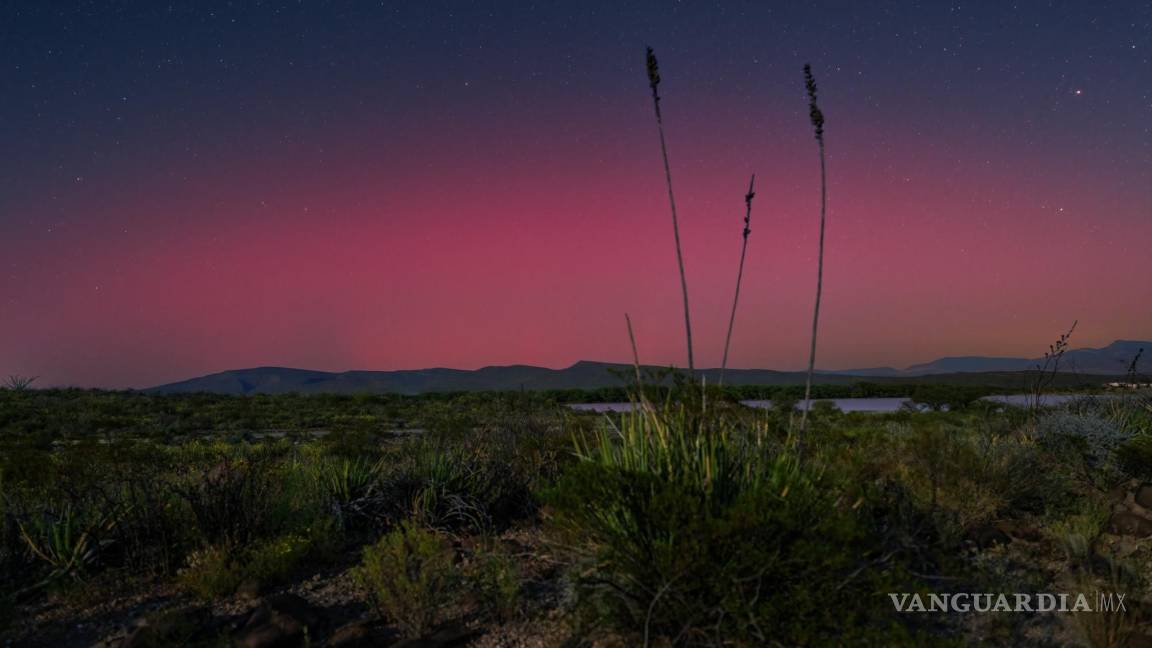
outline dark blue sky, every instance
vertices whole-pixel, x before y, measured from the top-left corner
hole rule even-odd
[[[810,61],[823,88],[833,183],[829,365],[898,364],[961,351],[1024,354],[1080,316],[1086,344],[1152,333],[1148,284],[1119,280],[1099,294],[1109,263],[1125,278],[1146,273],[1152,202],[1152,2],[412,2],[0,2],[0,305],[0,371],[44,374],[62,383],[140,384],[212,369],[260,363],[373,368],[624,358],[616,331],[621,310],[635,310],[654,362],[678,359],[677,328],[660,324],[677,308],[651,116],[643,76],[643,46],[652,45],[661,58],[674,170],[683,183],[690,264],[702,308],[720,312],[731,288],[732,243],[714,233],[722,215],[739,221],[739,195],[751,170],[764,180],[750,279],[765,287],[762,303],[749,302],[747,337],[735,341],[736,366],[799,365],[811,271],[813,154],[799,69]],[[965,307],[938,303],[928,286],[957,285]],[[469,338],[444,319],[462,308],[481,333]],[[606,281],[634,273],[634,292],[602,294]],[[915,323],[911,340],[891,335],[892,317]],[[846,341],[854,325],[872,335],[869,349]],[[603,255],[641,267],[581,264]],[[718,338],[723,319],[701,323],[702,335]],[[550,278],[547,285],[522,285],[526,273]],[[487,269],[482,286],[467,283],[475,268]],[[906,278],[915,267],[913,287],[883,289]],[[424,259],[438,270],[406,275]],[[382,242],[377,252],[355,247],[369,239]]]

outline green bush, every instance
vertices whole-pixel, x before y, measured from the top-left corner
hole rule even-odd
[[[483,612],[499,622],[506,622],[515,618],[519,610],[520,598],[521,578],[517,564],[511,557],[500,553],[484,551],[473,556],[467,575],[468,585]]]
[[[454,554],[448,542],[438,533],[410,523],[405,523],[364,550],[362,563],[357,573],[360,581],[370,593],[375,604],[383,616],[393,621],[410,637],[419,637],[426,633],[437,620],[440,610],[450,602],[457,579],[453,566]]]

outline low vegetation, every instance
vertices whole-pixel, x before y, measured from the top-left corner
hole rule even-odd
[[[827,405],[813,408],[801,450],[784,392],[774,410],[736,405],[731,393],[685,387],[651,392],[630,412],[599,414],[571,411],[554,397],[537,394],[462,395],[436,398],[293,396],[264,397],[168,396],[69,390],[0,390],[3,451],[0,466],[0,618],[9,641],[59,645],[119,642],[135,619],[157,618],[148,633],[175,627],[188,644],[239,641],[291,594],[312,612],[291,612],[308,629],[289,641],[323,641],[351,623],[380,643],[391,637],[453,636],[513,641],[535,636],[547,645],[588,639],[621,645],[782,645],[964,643],[985,634],[1002,643],[1029,642],[1039,636],[1084,645],[1120,645],[1147,621],[1134,603],[1123,620],[1053,615],[912,615],[896,613],[886,593],[958,591],[1071,592],[1120,588],[1130,602],[1144,599],[1152,558],[1152,522],[1140,484],[1152,477],[1152,400],[1146,394],[1085,398],[1038,414],[976,400],[980,388],[924,388],[915,396],[926,407],[889,413],[845,413]],[[321,593],[330,581],[346,598],[330,602]]]

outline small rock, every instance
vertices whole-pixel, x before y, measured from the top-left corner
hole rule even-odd
[[[120,648],[138,648],[148,646],[167,645],[179,642],[196,634],[197,632],[211,627],[211,613],[207,608],[197,607],[163,610],[136,620],[135,627],[120,643]]]
[[[988,548],[998,544],[1007,544],[1011,542],[1011,538],[1007,533],[993,525],[989,524],[975,528],[968,533],[968,539],[980,548]]]
[[[249,580],[243,582],[237,589],[237,593],[241,599],[254,600],[259,598],[261,590],[260,582]]]
[[[315,637],[322,620],[320,613],[304,599],[294,594],[282,593],[266,598],[252,614],[237,635],[237,645],[247,648],[285,648],[303,645],[305,638]]]
[[[1039,530],[1034,526],[1022,521],[1016,520],[1001,520],[994,523],[994,527],[1014,540],[1022,540],[1032,542],[1041,541],[1043,537]]]
[[[1115,504],[1125,504],[1131,490],[1131,488],[1128,482],[1124,482],[1109,490],[1106,495],[1108,502]]]
[[[1126,535],[1136,537],[1143,537],[1152,536],[1152,521],[1130,512],[1114,513],[1109,522],[1109,528],[1111,532],[1120,535]]]
[[[364,621],[354,621],[337,628],[331,635],[327,643],[330,648],[360,648],[375,645],[368,624]]]
[[[1152,484],[1143,484],[1135,491],[1135,503],[1146,509],[1152,509]]]

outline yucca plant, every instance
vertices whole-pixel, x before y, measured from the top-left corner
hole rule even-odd
[[[717,412],[704,416],[695,408],[669,400],[662,405],[638,408],[621,416],[620,423],[604,425],[593,438],[575,441],[577,460],[546,495],[550,534],[561,556],[568,556],[576,567],[582,599],[596,605],[601,619],[635,631],[647,643],[656,636],[670,638],[673,644],[767,645],[771,638],[788,645],[821,645],[829,642],[828,633],[856,627],[859,622],[837,614],[846,607],[828,601],[853,601],[872,585],[859,583],[859,554],[842,548],[853,544],[866,554],[873,550],[855,511],[838,481],[799,457],[791,443],[774,440],[763,428]]]
[[[811,384],[814,371],[819,317],[822,293],[825,239],[826,199],[827,193],[824,134],[824,116],[817,103],[817,86],[809,64],[804,65],[805,84],[809,102],[809,111],[810,121],[814,129],[815,138],[818,144],[821,176],[821,196],[817,278],[814,310],[812,324],[809,360],[807,370],[803,412],[801,418],[801,432],[806,430],[808,415],[811,404]]]
[[[685,485],[709,500],[730,501],[742,492],[755,488],[766,475],[760,460],[768,449],[765,433],[762,429],[746,430],[727,418],[694,416],[690,407],[669,402],[660,407],[643,407],[624,414],[619,425],[609,420],[589,439],[576,439],[576,454],[579,459],[617,470],[647,474],[663,480]]]
[[[380,464],[363,457],[351,458],[332,458],[315,464],[315,479],[336,504],[343,508],[364,495],[378,478],[381,471]]]
[[[723,386],[733,328],[739,299],[748,241],[750,233],[750,221],[752,202],[755,195],[754,189],[755,173],[751,177],[749,187],[745,197],[746,212],[744,218],[744,224],[742,232],[742,245],[734,298],[725,342],[721,367],[719,377],[719,385]]]
[[[4,382],[3,387],[10,390],[18,392],[28,391],[33,383],[39,378],[35,376],[24,376],[15,374],[8,376]]]
[[[646,66],[653,102],[658,129],[669,200],[682,293],[687,347],[688,368],[690,373],[694,372],[693,346],[688,293],[684,263],[681,247],[677,213],[666,143],[663,127],[658,86],[661,81],[657,61],[652,48],[648,47],[646,53]]]

